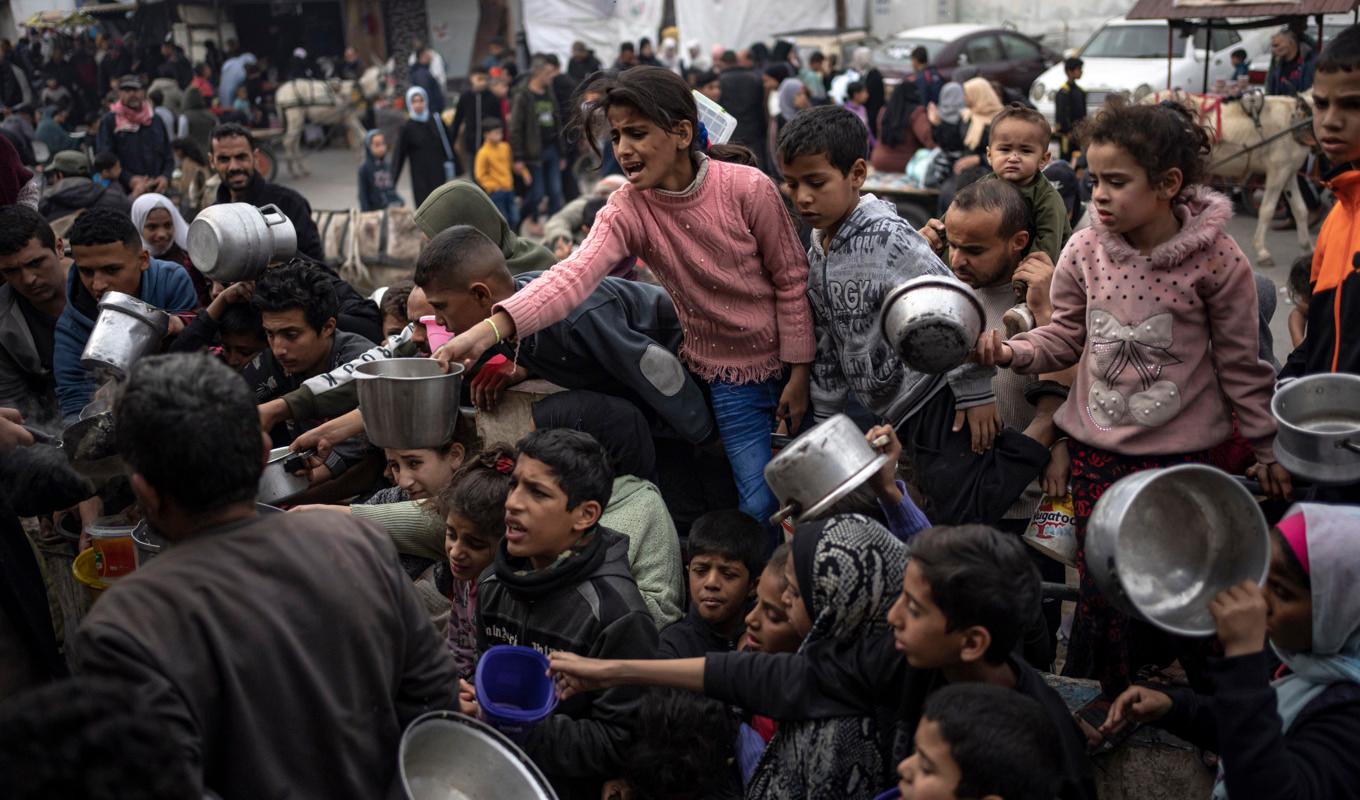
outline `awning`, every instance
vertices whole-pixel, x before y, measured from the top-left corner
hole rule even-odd
[[[1335,14],[1351,12],[1360,4],[1360,0],[1299,0],[1295,2],[1245,3],[1234,0],[1143,0],[1139,0],[1125,16],[1129,19],[1214,19]]]

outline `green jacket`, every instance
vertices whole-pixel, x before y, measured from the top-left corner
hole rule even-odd
[[[1072,234],[1072,230],[1066,207],[1061,196],[1049,181],[1040,173],[1027,186],[1016,185],[1031,211],[1031,240],[1025,254],[1037,251],[1046,252],[1056,267],[1062,249]],[[994,173],[985,179],[999,180]]]

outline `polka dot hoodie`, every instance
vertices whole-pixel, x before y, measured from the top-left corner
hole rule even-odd
[[[1087,445],[1130,456],[1179,454],[1207,449],[1230,437],[1233,411],[1237,413],[1241,431],[1262,463],[1272,463],[1276,425],[1269,408],[1274,382],[1273,369],[1258,357],[1258,303],[1252,267],[1234,240],[1222,230],[1233,211],[1226,197],[1201,186],[1186,191],[1173,208],[1182,225],[1179,233],[1146,256],[1099,223],[1073,235],[1060,257],[1052,284],[1052,323],[1012,339],[1013,369],[1023,373],[1051,372],[1079,365],[1070,395],[1056,416],[1057,425],[1071,437]]]

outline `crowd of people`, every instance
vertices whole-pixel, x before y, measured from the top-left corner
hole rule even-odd
[[[445,65],[431,49],[414,48],[400,130],[365,137],[358,196],[365,210],[403,204],[398,179],[409,168],[421,253],[409,277],[366,296],[326,263],[307,197],[258,173],[257,140],[229,100],[256,67],[247,53],[198,70],[168,45],[154,69],[119,48],[107,111],[98,114],[94,159],[78,148],[55,152],[42,190],[9,137],[0,138],[0,778],[9,798],[379,797],[398,792],[400,736],[425,711],[454,710],[478,718],[477,666],[491,647],[517,644],[548,656],[558,705],[515,740],[562,798],[876,798],[894,786],[902,798],[1095,799],[1093,752],[1117,747],[1137,724],[1159,725],[1199,747],[1217,771],[1213,798],[1360,798],[1360,602],[1360,485],[1302,488],[1276,458],[1276,383],[1315,374],[1360,373],[1360,345],[1344,333],[1357,312],[1355,163],[1360,151],[1360,25],[1308,58],[1316,138],[1332,164],[1333,207],[1298,295],[1306,303],[1290,357],[1277,369],[1258,277],[1226,228],[1232,204],[1206,183],[1210,136],[1181,106],[1112,103],[1086,114],[1079,61],[1070,61],[1057,126],[977,76],[944,81],[923,50],[890,96],[864,50],[844,66],[786,45],[709,53],[672,35],[623,45],[609,68],[582,44],[567,62],[534,54],[521,72],[500,43],[451,103]],[[1189,462],[1256,479],[1271,526],[1269,579],[1228,587],[1211,600],[1214,638],[1180,637],[1122,613],[1089,571],[1083,544],[1096,502],[1123,477]],[[556,384],[515,442],[484,441],[465,416],[432,448],[381,448],[370,442],[353,372],[360,363],[424,357],[465,374],[463,403],[492,416],[512,386],[533,378]],[[189,159],[217,178],[214,203],[278,208],[292,224],[298,246],[249,280],[221,283],[194,262],[173,176]],[[778,445],[846,414],[886,458],[852,493],[785,522],[765,473]],[[887,339],[878,321],[892,289],[923,276],[972,289],[985,326],[968,361],[940,374],[917,370]],[[80,618],[57,612],[55,563],[69,565],[110,519],[143,526],[162,551],[108,585]],[[160,350],[112,377],[82,357],[111,292],[169,312]],[[918,230],[863,187],[871,167],[903,169],[929,148],[950,152],[940,216]],[[1067,582],[1064,565],[1021,541],[1043,498],[1072,498],[1078,602],[1068,623],[1042,584]],[[106,420],[112,469],[81,473],[50,439],[94,416]],[[144,83],[150,70],[200,98],[173,139]],[[278,447],[307,486],[277,508],[259,505],[262,469]],[[1091,177],[1090,214],[1053,184],[1053,142]],[[1099,681],[1100,696],[1074,714],[1042,672]],[[735,139],[718,144],[700,122],[696,90],[737,118]],[[71,99],[93,89],[59,77]]]

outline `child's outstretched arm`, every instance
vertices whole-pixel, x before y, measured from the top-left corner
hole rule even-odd
[[[1076,261],[1073,248],[1067,248],[1059,259],[1054,273],[1051,291],[1052,317],[1050,323],[1025,333],[1018,334],[1000,345],[995,352],[999,357],[989,361],[985,358],[979,358],[979,362],[1011,367],[1016,372],[1028,374],[1057,372],[1077,364],[1083,353],[1086,340],[1087,295],[1083,277]],[[989,337],[989,332],[983,332],[983,338]]]

